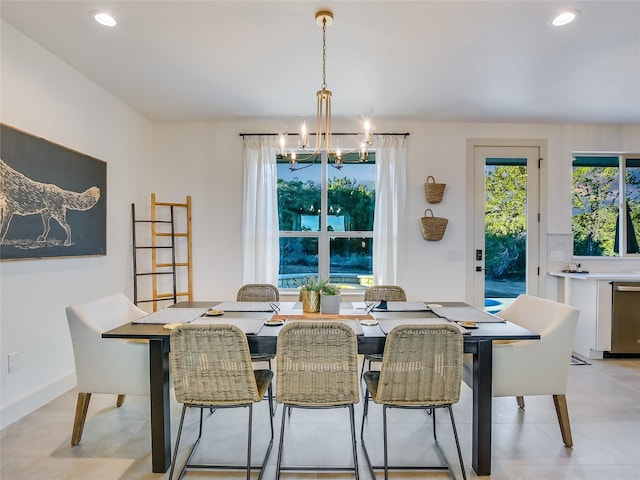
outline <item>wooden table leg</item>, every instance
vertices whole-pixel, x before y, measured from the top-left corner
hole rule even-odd
[[[169,338],[149,339],[150,379],[150,400],[152,467],[153,473],[165,473],[170,466],[171,460],[170,404],[169,395]]]
[[[473,356],[473,408],[472,431],[472,467],[479,476],[490,475],[491,471],[491,446],[492,424],[492,340],[479,340],[477,351]]]

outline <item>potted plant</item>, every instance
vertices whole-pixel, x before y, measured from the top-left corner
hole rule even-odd
[[[337,286],[326,283],[323,287],[321,291],[321,298],[320,302],[321,306],[321,313],[326,314],[339,314],[340,310],[341,298],[341,294],[340,290]]]
[[[320,312],[320,296],[323,289],[328,283],[328,280],[316,279],[316,276],[311,276],[302,284],[300,284],[301,296],[303,312],[310,313]]]

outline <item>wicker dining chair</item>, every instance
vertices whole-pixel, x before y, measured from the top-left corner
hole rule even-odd
[[[393,285],[374,285],[367,289],[364,294],[364,302],[379,301],[407,301],[405,290],[402,287]],[[365,369],[365,362],[368,362],[368,368],[370,371],[372,362],[381,362],[382,358],[382,354],[365,354],[360,375],[361,379]]]
[[[279,301],[279,291],[277,287],[271,284],[245,284],[237,291],[236,301],[241,302],[275,302]],[[273,360],[276,354],[262,353],[251,353],[251,360],[254,362],[268,362],[268,368],[272,370],[272,365],[271,360]],[[271,414],[274,415],[277,407],[278,406],[274,402]],[[269,390],[269,394],[272,395],[272,386],[270,385]]]
[[[270,386],[274,373],[270,370],[254,370],[251,361],[248,344],[244,332],[236,326],[225,324],[204,324],[200,325],[181,325],[172,331],[170,341],[170,359],[174,382],[176,400],[183,405],[169,479],[172,480],[178,452],[186,412],[188,408],[200,408],[200,420],[198,436],[187,457],[178,479],[189,469],[203,469],[246,470],[246,478],[250,480],[251,469],[260,469],[258,480],[262,477],[273,444],[274,432],[272,410],[273,397],[269,395],[269,418],[271,429],[271,437],[263,460],[260,465],[252,465],[251,460],[253,421],[253,404],[260,402]],[[203,428],[203,409],[232,408],[248,407],[248,433],[246,466],[234,465],[207,465],[190,463],[201,439]]]
[[[364,292],[364,301],[378,301],[382,300],[389,301],[406,301],[406,293],[402,287],[393,285],[375,285],[370,287]]]
[[[366,371],[364,376],[367,392],[364,396],[364,402],[361,432],[362,447],[373,479],[376,479],[374,469],[384,469],[384,478],[387,480],[389,470],[447,470],[451,478],[455,480],[455,476],[450,465],[443,452],[436,434],[436,409],[443,408],[448,409],[454,435],[463,478],[466,480],[466,476],[452,408],[452,404],[459,401],[462,378],[463,356],[463,339],[460,330],[454,325],[443,324],[421,325],[412,324],[395,327],[387,336],[382,362],[381,371]],[[429,409],[432,414],[433,432],[436,448],[445,466],[389,466],[388,457],[387,422],[387,408],[400,408]],[[368,414],[369,395],[374,402],[383,406],[383,448],[384,462],[382,466],[373,466],[364,441],[365,420]]]
[[[274,302],[279,301],[279,292],[277,287],[271,284],[244,284],[238,291],[236,300],[239,302]]]
[[[237,291],[236,301],[241,302],[275,302],[279,301],[279,292],[276,286],[269,284],[245,284]],[[276,356],[272,354],[251,354],[252,362],[265,361],[269,362],[269,367],[271,370],[271,360]]]
[[[277,341],[277,368],[276,397],[283,406],[282,419],[276,471],[276,480],[280,478],[281,471],[285,470],[294,471],[317,470],[334,471],[354,471],[356,480],[359,479],[355,431],[354,404],[359,403],[359,388],[357,358],[357,342],[355,332],[344,323],[333,321],[305,321],[288,322],[279,333]],[[303,467],[282,465],[285,423],[293,408],[348,408],[350,415],[353,467]]]

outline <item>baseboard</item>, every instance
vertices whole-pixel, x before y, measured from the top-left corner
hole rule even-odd
[[[68,375],[21,399],[5,407],[0,410],[0,430],[29,414],[63,394],[76,386],[76,376],[74,371]]]

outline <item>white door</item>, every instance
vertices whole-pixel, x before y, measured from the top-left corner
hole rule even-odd
[[[540,148],[536,146],[485,146],[473,145],[474,194],[473,221],[472,281],[473,304],[478,307],[484,306],[487,311],[497,313],[521,293],[538,294],[539,272],[539,245],[540,219],[539,196]]]

